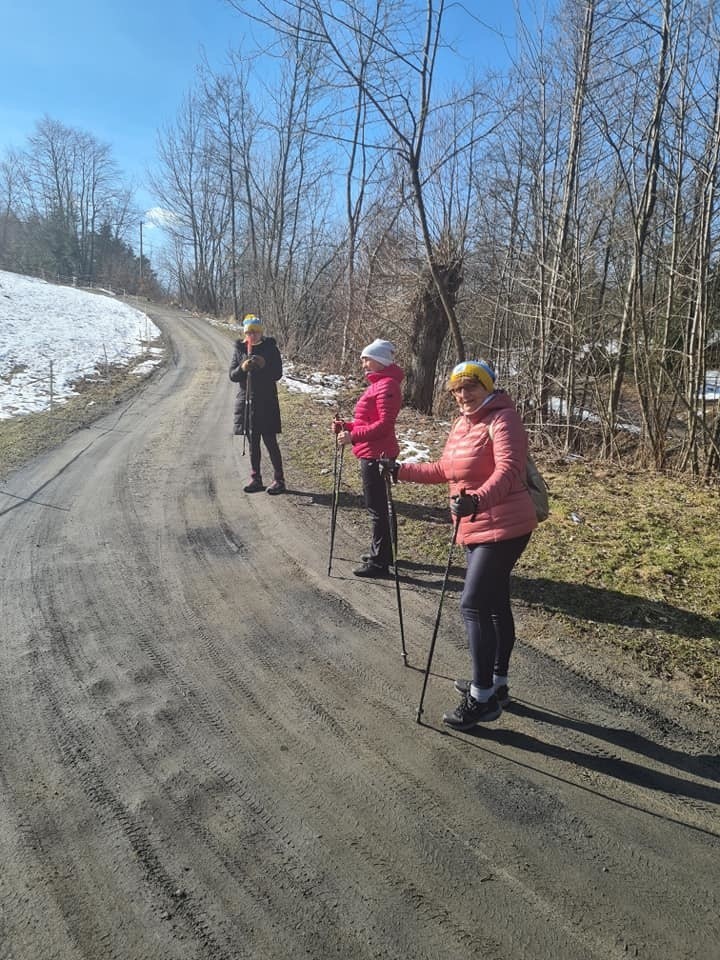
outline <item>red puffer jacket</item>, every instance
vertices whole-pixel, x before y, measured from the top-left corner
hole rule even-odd
[[[352,421],[345,421],[345,428],[351,432],[353,453],[357,458],[374,459],[383,456],[395,458],[400,450],[395,433],[395,423],[402,404],[400,385],[404,376],[402,369],[395,364],[390,364],[380,371],[367,373],[369,385],[356,404]]]
[[[398,480],[430,484],[448,481],[451,498],[463,490],[469,494],[477,494],[479,502],[478,510],[474,520],[470,517],[461,518],[457,539],[462,545],[511,539],[531,532],[537,525],[535,510],[525,483],[527,455],[527,435],[519,415],[507,394],[497,390],[480,409],[469,416],[460,416],[453,425],[440,459],[433,463],[420,464],[410,463],[400,464]],[[488,428],[492,422],[492,440]]]

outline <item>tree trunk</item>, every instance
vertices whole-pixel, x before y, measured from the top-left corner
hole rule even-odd
[[[411,320],[411,332],[409,340],[409,359],[407,364],[404,397],[406,404],[424,413],[432,413],[438,358],[449,327],[448,315],[439,295],[436,280],[428,267],[422,274],[422,287],[413,304]],[[460,264],[456,262],[449,265],[434,264],[436,276],[440,277],[445,294],[454,309],[462,277]]]

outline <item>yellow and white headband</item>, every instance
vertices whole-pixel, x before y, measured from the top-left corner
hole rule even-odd
[[[495,388],[495,384],[496,374],[490,365],[486,362],[482,360],[472,360],[470,361],[464,361],[456,365],[453,369],[448,382],[448,389],[453,390],[463,379],[477,379],[488,392],[492,392]]]

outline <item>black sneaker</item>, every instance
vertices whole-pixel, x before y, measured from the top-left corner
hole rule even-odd
[[[500,706],[504,709],[510,705],[511,701],[509,693],[509,689],[507,685],[500,685],[494,692]],[[455,689],[461,694],[465,694],[470,692],[471,680],[456,679],[454,683]]]
[[[264,485],[260,477],[256,477],[251,480],[244,488],[244,492],[249,493],[259,492],[264,490]]]
[[[361,566],[353,570],[354,575],[358,577],[371,578],[386,578],[389,574],[388,566],[377,564],[371,561],[367,561]]]
[[[443,714],[443,723],[457,730],[468,730],[478,723],[495,721],[501,714],[502,710],[495,695],[491,696],[487,702],[476,701],[470,694],[466,693],[458,706],[452,711]]]
[[[286,487],[284,481],[275,480],[272,484],[268,487],[266,492],[271,495],[275,495],[282,494],[286,492]]]

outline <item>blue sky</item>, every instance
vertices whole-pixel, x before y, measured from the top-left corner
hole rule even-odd
[[[155,158],[155,130],[174,118],[184,93],[193,86],[203,46],[212,64],[221,65],[226,50],[238,34],[239,16],[221,0],[17,0],[1,0],[0,25],[0,149],[22,145],[44,113],[69,126],[81,129],[110,144],[117,162],[127,175],[140,180]]]
[[[0,0],[0,155],[9,147],[24,147],[38,120],[45,114],[66,125],[84,131],[111,146],[113,156],[125,175],[138,185],[138,203],[146,209],[156,202],[143,183],[147,169],[155,163],[156,131],[174,119],[184,94],[193,87],[203,49],[212,67],[221,69],[228,47],[239,46],[246,26],[238,13],[222,0]],[[503,64],[505,57],[502,42],[488,30],[480,28],[472,37],[462,34],[463,53],[480,67]],[[514,0],[467,0],[467,10],[480,11],[486,24],[511,33],[514,25]],[[448,24],[452,35],[452,4]]]

